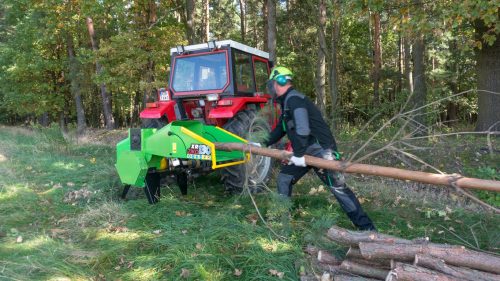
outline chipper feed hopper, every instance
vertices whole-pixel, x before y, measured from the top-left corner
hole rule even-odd
[[[130,129],[128,137],[117,144],[117,156],[116,167],[121,181],[125,186],[123,197],[131,186],[143,187],[150,204],[158,202],[160,191],[160,181],[162,174],[174,175],[177,173],[181,174],[187,171],[191,173],[206,173],[216,169],[244,163],[249,159],[248,155],[240,151],[217,151],[213,143],[218,142],[248,143],[246,140],[217,126],[205,125],[199,121],[192,120],[188,121],[174,121],[160,129],[149,128],[143,129]],[[183,183],[177,179],[182,194],[187,194],[187,181]]]

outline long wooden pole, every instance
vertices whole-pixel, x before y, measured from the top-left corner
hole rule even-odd
[[[449,186],[453,184],[462,188],[486,190],[500,192],[500,181],[488,180],[464,177],[458,175],[438,174],[416,171],[407,170],[396,168],[373,165],[365,164],[359,164],[342,161],[332,161],[306,155],[305,158],[307,165],[323,169],[334,170],[350,173],[355,173],[387,177],[396,179],[407,180],[436,185],[444,185]],[[286,151],[259,147],[251,145],[239,143],[215,143],[216,149],[226,151],[232,151],[236,150],[283,160],[288,160],[292,154]]]

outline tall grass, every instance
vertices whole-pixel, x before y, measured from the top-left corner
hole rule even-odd
[[[248,196],[229,197],[225,195],[216,174],[197,180],[190,187],[188,196],[182,197],[175,186],[164,186],[160,203],[153,206],[148,204],[140,191],[137,199],[122,201],[117,196],[121,187],[113,167],[114,150],[111,146],[86,144],[78,145],[59,136],[57,130],[23,130],[16,128],[0,128],[0,153],[4,160],[0,162],[0,280],[95,280],[277,280],[268,271],[272,269],[285,273],[283,280],[297,280],[301,267],[310,272],[308,258],[301,252],[304,246],[312,244],[340,253],[347,250],[324,239],[325,231],[334,224],[351,228],[351,224],[334,199],[327,193],[310,193],[311,188],[322,184],[314,177],[306,177],[296,185],[292,202],[282,202],[270,193],[254,195],[255,203],[268,224],[258,219],[252,199]],[[434,241],[455,243],[488,251],[498,251],[498,217],[470,209],[458,199],[433,197],[414,191],[405,183],[355,176],[351,176],[348,183],[359,195],[365,208],[382,232],[409,238],[428,236]],[[87,189],[90,195],[82,199],[65,201],[67,193]],[[286,239],[281,239],[271,232],[269,227]],[[272,180],[268,185],[274,190],[275,184]],[[402,192],[395,192],[396,188],[407,188]]]

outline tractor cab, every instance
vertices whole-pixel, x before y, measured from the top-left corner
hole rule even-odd
[[[266,88],[265,84],[269,76],[271,66],[268,53],[231,40],[213,41],[203,44],[176,47],[171,49],[171,68],[168,89],[160,89],[156,103],[149,103],[146,109],[140,115],[142,119],[159,127],[175,120],[200,120],[207,124],[222,126],[240,111],[250,107],[262,107],[270,101],[270,96],[265,94]],[[163,121],[162,125],[158,120]]]

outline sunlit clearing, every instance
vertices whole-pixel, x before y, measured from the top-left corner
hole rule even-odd
[[[77,168],[77,164],[75,163],[68,163],[60,162],[56,162],[51,165],[57,168],[61,168],[67,170],[76,170]]]
[[[45,235],[41,235],[36,237],[24,237],[22,232],[11,238],[11,243],[2,243],[5,250],[28,251],[42,248],[47,247],[51,244],[55,244],[54,240]],[[19,240],[23,242],[16,242],[16,236]]]
[[[222,276],[223,275],[221,271],[216,269],[208,269],[202,264],[197,264],[196,266],[196,270],[200,276],[202,280],[210,281],[221,280]]]
[[[287,243],[280,242],[279,240],[270,240],[268,239],[260,238],[256,240],[256,243],[261,246],[261,248],[267,252],[274,252],[287,251],[291,249],[291,246]]]
[[[105,240],[117,242],[132,242],[136,240],[142,236],[135,232],[128,232],[130,231],[120,233],[116,233],[104,231],[99,231],[96,236],[96,240]]]
[[[6,157],[2,154],[0,154],[0,163],[3,162],[7,161],[7,157]]]
[[[30,191],[25,185],[19,184],[14,184],[12,185],[6,185],[0,186],[0,200],[7,202],[9,200],[13,200],[17,197],[18,198],[20,198],[28,193],[30,193]]]
[[[57,276],[53,277],[47,280],[50,281],[69,281],[73,280],[67,277],[64,277]]]
[[[140,281],[141,280],[156,280],[158,277],[158,273],[156,269],[152,268],[136,267],[134,265],[133,270],[126,271],[128,272],[123,275],[126,278],[124,279]]]

